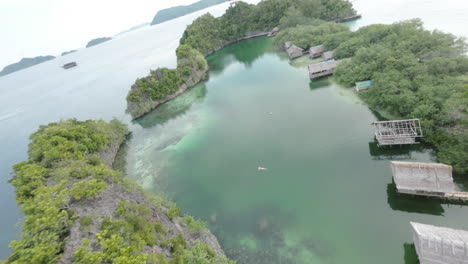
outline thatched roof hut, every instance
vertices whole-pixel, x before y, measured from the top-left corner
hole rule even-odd
[[[311,58],[313,58],[320,57],[325,51],[325,46],[321,45],[316,46],[310,47],[309,52]]]
[[[435,226],[412,222],[410,222],[413,232],[413,239],[418,257],[421,264],[452,264],[456,263],[461,264],[468,264],[468,233],[467,231]]]
[[[269,33],[268,36],[271,37],[277,35],[278,31],[279,33],[279,29],[278,27],[274,27]]]
[[[326,61],[331,60],[334,58],[334,52],[336,51],[332,50],[334,51],[327,51],[322,54],[322,61]]]
[[[400,161],[392,161],[391,165],[393,176],[398,192],[403,193],[420,195],[439,196],[444,197],[445,193],[457,192],[456,187],[453,181],[452,172],[452,168],[451,166],[439,163],[404,162]]]
[[[340,62],[341,61],[330,60],[332,61],[327,61],[309,65],[308,67],[310,79],[314,79],[333,74],[333,73]]]
[[[300,57],[304,54],[304,50],[301,48],[293,44],[289,41],[284,44],[284,47],[286,51],[287,52],[290,59],[294,59]]]

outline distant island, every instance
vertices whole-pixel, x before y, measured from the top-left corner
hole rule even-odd
[[[114,36],[117,36],[131,32],[150,25],[150,22],[146,22],[141,24],[140,24],[132,27],[117,34]]]
[[[155,25],[189,14],[206,8],[215,5],[226,2],[230,0],[201,0],[197,2],[190,5],[182,6],[184,5],[169,8],[158,11],[150,25]]]
[[[112,39],[113,38],[107,37],[103,37],[101,38],[97,38],[92,40],[87,43],[86,48],[88,48],[102,43],[108,41]]]
[[[39,57],[29,58],[24,58],[19,61],[19,62],[11,64],[3,68],[3,69],[0,73],[0,77],[23,69],[51,60],[55,58],[54,56],[37,56]]]
[[[69,50],[71,51],[66,51],[61,53],[61,56],[64,56],[69,54],[72,53],[76,52],[78,50]]]

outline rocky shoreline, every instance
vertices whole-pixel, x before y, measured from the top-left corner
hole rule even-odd
[[[197,69],[193,67],[190,70],[190,74],[182,85],[173,93],[168,95],[162,99],[156,100],[152,100],[148,94],[143,94],[137,103],[127,99],[127,111],[132,117],[132,119],[136,119],[145,115],[155,109],[159,106],[175,98],[183,93],[188,89],[207,79],[209,72],[209,68],[207,64],[201,69]],[[268,36],[272,32],[264,31],[256,31],[254,32],[250,32],[244,37],[231,41],[229,41],[209,52],[203,55],[207,57],[232,44],[245,40]],[[159,69],[148,77],[154,77],[157,80],[161,80],[162,76],[158,74]],[[142,89],[136,83],[132,85],[130,92]],[[184,64],[187,58],[182,59],[182,64]],[[179,60],[179,64],[180,64],[181,60]],[[179,69],[181,65],[178,65]]]
[[[127,108],[127,112],[130,113],[133,119],[136,119],[140,117],[153,110],[159,106],[175,98],[190,88],[201,82],[207,78],[209,70],[207,66],[201,70],[192,69],[191,75],[187,79],[179,88],[177,91],[169,95],[162,99],[158,100],[152,100],[149,95],[144,95],[139,102],[134,102],[128,101]],[[137,84],[133,84],[131,89],[136,90],[140,89]]]

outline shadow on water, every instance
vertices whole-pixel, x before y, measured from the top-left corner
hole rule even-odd
[[[423,144],[411,145],[403,145],[395,146],[379,147],[376,141],[368,142],[369,148],[369,152],[373,159],[374,160],[408,160],[413,159],[413,153],[422,153],[432,149],[427,146]]]
[[[331,79],[329,78],[319,78],[321,79],[314,80],[309,83],[309,86],[310,90],[315,90],[317,89],[330,87],[332,84]]]
[[[404,249],[404,263],[407,264],[418,264],[420,263],[416,252],[415,245],[411,243],[404,243],[403,247]]]
[[[387,201],[390,207],[394,210],[402,211],[412,213],[430,214],[431,215],[442,216],[445,212],[441,204],[443,201],[427,197],[411,195],[397,193],[396,184],[392,183],[387,185]]]
[[[248,68],[252,66],[253,62],[260,58],[265,54],[270,53],[276,53],[272,47],[271,43],[272,39],[270,38],[257,38],[236,43],[228,46],[219,51],[212,55],[207,58],[210,68],[210,74],[221,74],[231,63],[239,62],[243,64]]]
[[[133,122],[144,128],[149,128],[158,125],[162,125],[169,121],[178,117],[186,113],[191,107],[193,103],[202,101],[206,97],[207,91],[205,83],[200,83],[174,99],[160,106],[154,110],[140,118],[137,119]]]

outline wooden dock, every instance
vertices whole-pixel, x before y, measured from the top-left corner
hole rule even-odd
[[[347,22],[359,19],[362,17],[361,15],[357,14],[358,15],[354,15],[341,18],[333,20],[333,22],[340,23]]]

